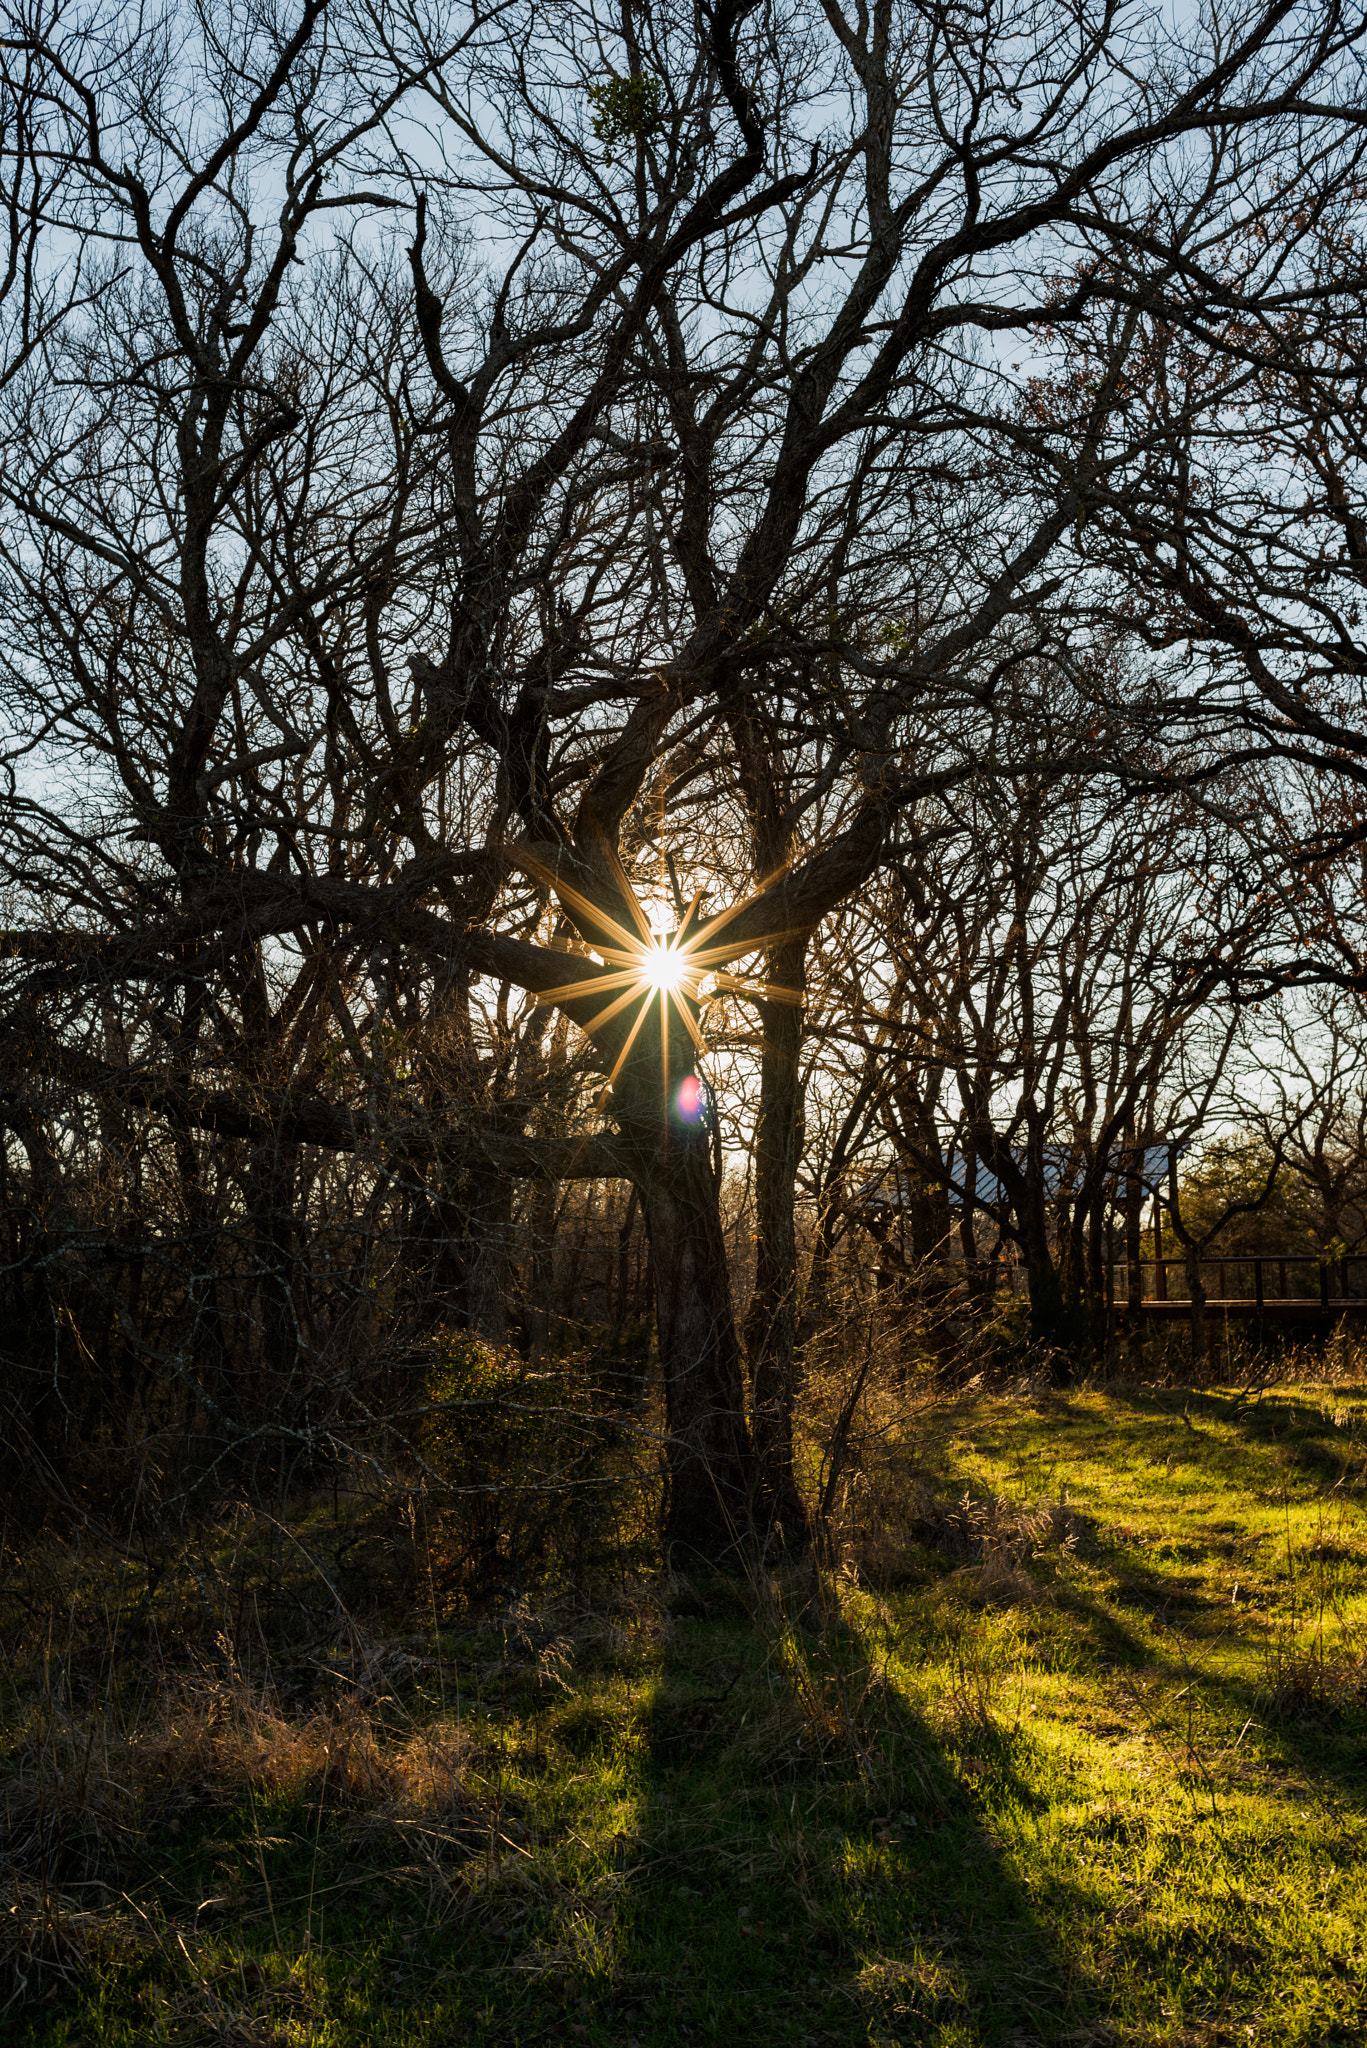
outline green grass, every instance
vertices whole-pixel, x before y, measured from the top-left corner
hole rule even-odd
[[[845,1572],[811,1587],[712,1579],[552,1608],[521,1630],[474,1629],[414,1648],[363,1709],[376,1757],[411,1755],[425,1729],[460,1761],[451,1799],[367,1793],[354,1774],[186,1792],[135,1839],[105,1890],[64,1892],[88,1916],[29,1939],[26,1986],[0,2030],[25,2048],[166,2042],[357,2044],[520,2043],[934,2043],[940,2048],[1100,2043],[1350,2044],[1367,2039],[1367,1574],[1367,1398],[1357,1389],[1300,1387],[1248,1404],[1232,1393],[1141,1392],[969,1401],[929,1418],[853,1492]],[[995,1517],[943,1507],[968,1491],[997,1498]],[[348,1726],[334,1688],[329,1727]]]

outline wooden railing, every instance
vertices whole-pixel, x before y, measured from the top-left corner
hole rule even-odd
[[[1260,1309],[1268,1302],[1302,1302],[1327,1308],[1333,1299],[1348,1300],[1367,1299],[1367,1255],[1353,1255],[1330,1261],[1315,1255],[1227,1255],[1222,1258],[1202,1258],[1197,1262],[1210,1302],[1250,1302]],[[1145,1302],[1190,1299],[1185,1293],[1169,1295],[1168,1274],[1174,1271],[1185,1280],[1186,1260],[1180,1257],[1140,1259],[1141,1297]],[[1117,1306],[1123,1306],[1128,1292],[1128,1261],[1120,1260],[1112,1265],[1112,1298]],[[1310,1274],[1310,1286],[1303,1288],[1287,1285],[1292,1270]],[[1247,1291],[1230,1293],[1229,1279],[1247,1273]],[[1144,1289],[1142,1275],[1153,1274],[1153,1292]],[[1207,1273],[1214,1275],[1213,1286],[1206,1279]]]

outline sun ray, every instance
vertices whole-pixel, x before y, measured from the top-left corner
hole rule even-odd
[[[597,1105],[600,1110],[606,1105],[608,1098],[644,1022],[647,1013],[651,1006],[648,1000],[643,1002],[599,1096]]]
[[[696,913],[703,899],[704,892],[700,887],[695,893],[687,909],[675,936],[675,945],[682,947],[685,943]]]
[[[642,1005],[642,1011],[648,1006],[649,990],[637,978],[629,988],[613,1002],[609,1004],[582,1027],[589,1036],[617,1017],[630,1003],[642,997],[646,998]]]
[[[739,916],[763,897],[791,868],[791,862],[786,862],[761,880],[747,896],[701,926],[696,936],[698,941],[704,940],[714,933],[720,933]],[[767,934],[764,940],[754,943],[768,943]]]
[[[801,936],[800,931],[795,929],[765,934],[757,939],[749,939],[733,945],[700,949],[690,945],[688,949],[690,958],[704,969],[724,965],[727,961],[744,957],[748,953],[771,948],[775,944]]]
[[[756,999],[785,1003],[794,1007],[804,1007],[807,1001],[807,993],[751,978],[716,972],[714,979],[719,989]]]
[[[606,930],[625,947],[632,947],[638,943],[630,931],[584,893],[563,881],[550,878],[558,895],[588,921]]]
[[[707,1044],[700,1027],[688,1008],[682,1005],[675,1005],[689,1033],[697,1051],[701,1054],[707,1053]]]
[[[668,1099],[669,1072],[668,991],[662,983],[659,992],[661,1019],[661,1081],[662,1099]]]
[[[518,864],[555,891],[557,895],[590,920],[607,929],[625,948],[633,948],[637,943],[628,929],[614,919],[611,914],[549,868],[535,856],[518,847],[511,850]],[[627,882],[626,887],[627,899],[641,936],[649,941],[649,929]]]
[[[577,998],[595,1000],[609,990],[639,983],[641,979],[639,968],[602,975],[538,992],[536,998],[538,1007],[556,1003],[566,1003]]]
[[[614,847],[605,841],[605,848],[613,874],[644,943],[651,944],[653,936],[632,884]]]

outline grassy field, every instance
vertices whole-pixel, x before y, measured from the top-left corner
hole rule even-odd
[[[827,1571],[619,1583],[457,1631],[347,1624],[321,1655],[244,1672],[226,1644],[177,1666],[166,1648],[113,1661],[53,1638],[10,1668],[4,1742],[10,1923],[0,1935],[0,2036],[17,2044],[516,2043],[931,2043],[956,2048],[1064,2043],[1325,2044],[1367,2040],[1367,1391],[1309,1384],[1265,1393],[1140,1391],[964,1400],[925,1411],[867,1452],[846,1507],[843,1553]]]

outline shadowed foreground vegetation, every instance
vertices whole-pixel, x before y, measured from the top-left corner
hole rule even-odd
[[[17,2044],[138,2043],[753,2042],[1325,2044],[1363,2039],[1367,1953],[1367,1519],[1367,1390],[1308,1383],[1269,1391],[1140,1389],[963,1398],[864,1437],[824,1569],[660,1579],[623,1569],[574,1594],[518,1601],[495,1618],[441,1614],[435,1540],[362,1501],[328,1500],[293,1528],[240,1523],[158,1581],[66,1552],[7,1568],[3,1815],[13,1882],[3,1921],[4,2038]]]

